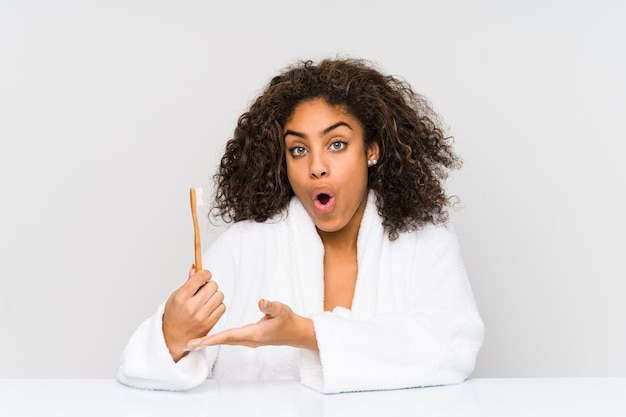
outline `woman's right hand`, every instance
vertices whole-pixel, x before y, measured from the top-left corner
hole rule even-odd
[[[217,283],[211,279],[211,273],[206,270],[196,271],[193,265],[189,272],[189,277],[185,284],[171,294],[166,303],[162,321],[162,325],[165,341],[171,355],[175,362],[181,359],[185,354],[184,350],[189,340],[205,336],[214,326],[226,311],[223,302],[224,296],[218,289]]]

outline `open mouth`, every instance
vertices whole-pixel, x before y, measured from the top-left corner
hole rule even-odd
[[[318,195],[317,199],[322,205],[326,205],[330,200],[330,195],[322,193]]]
[[[314,200],[314,204],[316,211],[320,214],[327,214],[331,213],[334,209],[335,203],[335,196],[328,192],[324,192],[325,190],[319,190],[319,193],[315,195]]]

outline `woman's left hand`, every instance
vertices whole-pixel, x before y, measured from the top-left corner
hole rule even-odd
[[[251,347],[256,347],[270,345],[285,345],[318,351],[318,347],[312,320],[295,314],[291,308],[279,302],[261,299],[258,304],[260,311],[265,314],[258,322],[249,324],[239,328],[230,329],[201,338],[189,340],[187,350],[193,350],[200,347],[224,344],[229,345],[241,345]]]

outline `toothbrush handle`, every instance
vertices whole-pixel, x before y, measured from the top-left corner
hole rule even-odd
[[[202,268],[202,256],[201,247],[200,234],[197,216],[196,203],[196,192],[194,188],[190,188],[190,197],[191,209],[194,227],[194,238],[195,260],[195,270],[199,272]]]

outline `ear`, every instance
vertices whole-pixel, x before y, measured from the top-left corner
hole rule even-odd
[[[379,158],[379,146],[377,141],[373,141],[369,146],[367,152],[367,159],[370,160],[378,160]]]

